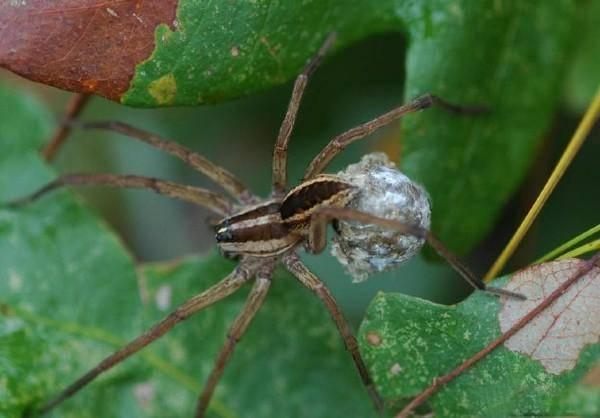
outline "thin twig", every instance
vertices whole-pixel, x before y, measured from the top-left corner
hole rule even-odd
[[[416,397],[397,414],[394,418],[405,418],[417,407],[422,404],[445,385],[463,373],[498,347],[514,335],[535,317],[547,308],[564,293],[572,285],[580,278],[592,270],[592,268],[600,263],[600,252],[598,252],[581,267],[578,270],[574,275],[563,283],[556,289],[543,301],[528,313],[507,331],[483,349],[464,362],[446,375],[435,378],[433,383]]]
[[[42,151],[42,155],[46,161],[51,161],[65,141],[72,129],[72,125],[66,124],[61,121],[60,125],[57,128],[52,137],[44,147]],[[75,119],[83,110],[91,97],[90,95],[82,93],[74,95],[68,103],[64,118],[67,120]]]
[[[574,249],[563,254],[556,258],[558,260],[562,260],[570,258],[577,258],[587,253],[600,250],[600,238],[590,242],[582,245]]]
[[[573,135],[549,178],[527,214],[504,249],[484,277],[484,281],[490,281],[500,272],[521,242],[544,205],[552,193],[573,159],[576,155],[590,132],[596,121],[600,116],[600,87]]]
[[[600,231],[600,223],[595,226],[580,234],[574,238],[561,245],[545,255],[538,259],[531,264],[539,264],[550,260],[555,259],[562,255],[568,254],[567,251],[581,242],[592,236]],[[572,258],[576,256],[572,256]]]

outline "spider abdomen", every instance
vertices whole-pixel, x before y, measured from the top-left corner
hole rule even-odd
[[[282,220],[289,228],[295,231],[299,231],[304,234],[312,216],[319,208],[326,207],[343,207],[351,200],[356,191],[355,187],[336,176],[332,175],[320,175],[312,179],[304,182],[290,191],[285,197],[282,202],[280,211]]]

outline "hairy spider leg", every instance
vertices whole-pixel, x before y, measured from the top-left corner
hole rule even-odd
[[[482,107],[464,107],[453,104],[437,96],[427,93],[416,98],[407,103],[358,126],[340,134],[335,137],[316,155],[307,168],[304,175],[304,180],[310,179],[323,172],[332,160],[348,146],[356,141],[361,139],[377,130],[406,115],[434,106],[438,106],[453,113],[474,115],[483,113],[487,110]]]
[[[331,293],[324,283],[304,265],[296,253],[291,253],[283,256],[283,263],[287,270],[298,279],[299,282],[314,293],[324,304],[334,322],[346,348],[350,353],[357,370],[364,385],[378,412],[384,411],[384,404],[382,399],[377,392],[361,354],[359,350],[357,341],[353,334],[338,305]]]
[[[182,145],[149,132],[125,123],[116,121],[103,121],[89,122],[65,121],[65,124],[84,129],[96,129],[116,132],[124,135],[127,137],[138,140],[176,157],[195,170],[205,175],[221,187],[241,203],[251,203],[257,200],[241,181],[237,177],[227,170],[217,165],[206,158]]]
[[[292,93],[285,116],[282,122],[273,152],[272,179],[274,195],[281,195],[285,192],[287,185],[287,158],[289,141],[295,122],[301,101],[310,75],[315,71],[322,60],[335,41],[336,34],[332,33],[327,38],[316,55],[311,59],[302,72],[297,77],[294,84]]]
[[[145,332],[120,349],[107,357],[65,389],[57,396],[49,401],[40,408],[39,412],[44,414],[48,412],[83,388],[101,374],[115,366],[168,332],[177,324],[187,319],[201,310],[232,294],[253,277],[257,267],[252,263],[242,261],[231,273],[219,282],[203,292],[189,299]]]
[[[22,198],[7,203],[7,207],[20,207],[31,203],[48,193],[57,189],[68,186],[105,186],[119,188],[138,188],[150,190],[158,194],[190,202],[208,209],[221,216],[231,213],[231,203],[219,194],[203,188],[194,187],[154,178],[131,175],[118,175],[103,173],[94,174],[70,174],[59,177],[43,186],[35,192]]]
[[[235,319],[228,332],[224,345],[218,355],[213,368],[199,397],[196,410],[195,418],[203,418],[208,407],[214,391],[235,348],[263,303],[270,287],[276,259],[266,263],[257,271],[255,282],[247,298],[246,303],[243,309]]]
[[[352,220],[368,224],[372,224],[387,228],[396,230],[404,234],[410,235],[423,239],[459,273],[463,279],[476,289],[499,295],[511,297],[523,300],[527,298],[521,294],[499,288],[488,286],[478,277],[453,253],[438,240],[431,232],[426,229],[411,225],[406,224],[396,220],[383,218],[374,215],[349,208],[329,207],[324,207],[319,209],[313,218],[317,218],[313,222],[318,222],[322,224],[324,220],[328,221],[336,219]]]

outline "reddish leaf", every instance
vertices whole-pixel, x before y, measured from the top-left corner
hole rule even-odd
[[[32,80],[69,90],[92,93],[116,100],[127,90],[137,64],[149,57],[154,49],[154,28],[161,23],[174,24],[177,0],[148,1],[136,0],[29,0],[25,1],[15,0],[0,3],[0,65]]]

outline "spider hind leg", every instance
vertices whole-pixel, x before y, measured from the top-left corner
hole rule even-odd
[[[478,277],[452,252],[435,237],[431,232],[426,229],[404,223],[394,219],[382,218],[371,214],[348,208],[330,207],[324,207],[319,209],[317,213],[312,216],[316,218],[320,217],[326,221],[333,219],[354,220],[359,222],[372,224],[397,231],[403,234],[425,239],[428,244],[443,258],[449,263],[452,268],[460,274],[463,279],[476,289],[495,294],[519,299],[523,300],[527,298],[523,295],[499,288],[488,286]]]
[[[38,412],[42,414],[47,413],[82,389],[97,378],[101,374],[112,368],[168,332],[177,324],[187,319],[201,310],[208,307],[238,290],[242,285],[252,278],[258,266],[250,262],[242,261],[229,275],[203,292],[189,299],[145,332],[134,339],[128,344],[107,357],[90,370],[68,386],[58,395],[44,404]]]
[[[232,355],[237,344],[249,326],[252,320],[264,302],[271,284],[271,280],[275,264],[274,260],[265,260],[256,275],[255,282],[247,298],[246,303],[243,309],[238,315],[229,329],[225,343],[218,355],[215,364],[199,397],[196,410],[195,418],[203,418],[209,405],[211,399],[217,385],[223,374],[225,368]]]
[[[314,293],[324,304],[335,324],[347,350],[351,355],[356,368],[365,387],[377,411],[381,413],[384,409],[384,403],[377,391],[358,348],[358,344],[350,327],[344,317],[337,303],[324,283],[306,267],[296,253],[290,253],[283,257],[283,263],[287,270],[298,279],[299,282]]]

